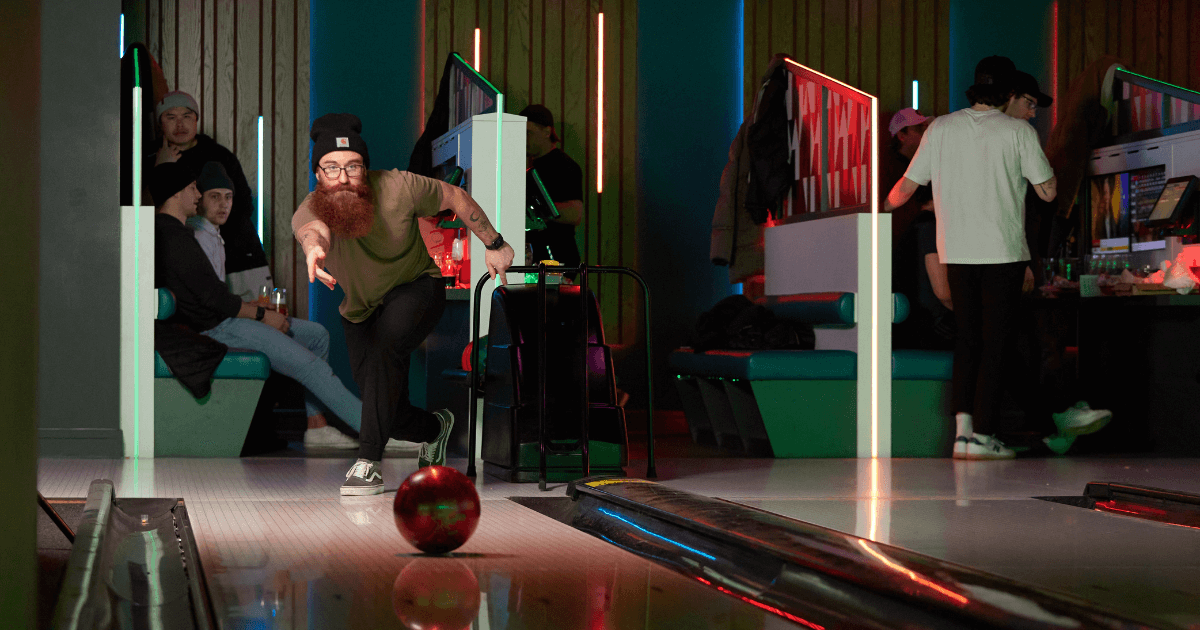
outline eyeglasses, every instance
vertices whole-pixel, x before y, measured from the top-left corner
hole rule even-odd
[[[344,167],[335,165],[321,166],[319,167],[329,179],[340,178],[340,173],[344,170],[346,174],[349,178],[358,178],[364,173],[365,167],[361,164],[351,164]]]
[[[1030,109],[1033,110],[1037,109],[1038,105],[1036,100],[1031,98],[1027,96],[1022,96],[1022,98],[1027,104]]]

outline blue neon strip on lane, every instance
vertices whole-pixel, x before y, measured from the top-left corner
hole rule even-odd
[[[600,507],[599,512],[603,513],[624,522],[645,533],[692,552],[705,558],[715,561],[715,557],[711,555],[698,550],[650,531],[617,514]]]

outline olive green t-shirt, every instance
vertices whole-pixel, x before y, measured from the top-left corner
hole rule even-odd
[[[440,276],[440,272],[429,254],[416,221],[417,217],[432,217],[442,209],[441,183],[437,180],[394,169],[389,171],[368,171],[367,180],[374,193],[376,208],[375,220],[369,233],[361,238],[353,239],[333,235],[324,265],[345,291],[345,296],[339,307],[340,314],[351,322],[359,323],[367,319],[392,287],[408,283],[425,275]],[[292,219],[293,232],[317,218],[310,208],[311,192],[300,205]]]

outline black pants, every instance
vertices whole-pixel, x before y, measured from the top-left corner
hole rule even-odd
[[[952,398],[955,413],[972,413],[974,431],[985,434],[993,434],[1006,428],[996,425],[1005,383],[1003,372],[1013,336],[1016,315],[1020,304],[1022,283],[1027,262],[997,264],[951,264],[947,265],[948,281],[955,315],[956,333],[952,379]]]
[[[363,403],[359,458],[380,461],[388,438],[414,442],[429,442],[436,438],[440,430],[440,422],[431,412],[412,406],[409,397],[409,373],[410,355],[425,339],[438,323],[445,307],[445,289],[442,279],[424,276],[409,283],[395,287],[388,292],[370,317],[358,324],[342,320],[352,372],[361,392]]]

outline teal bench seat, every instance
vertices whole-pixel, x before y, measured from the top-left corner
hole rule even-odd
[[[270,373],[270,364],[265,354],[255,351],[230,348],[214,372],[210,393],[198,400],[172,375],[159,353],[155,351],[155,404],[154,452],[156,457],[239,457],[264,384]],[[174,300],[169,291],[160,287],[157,319],[166,319],[174,313]]]
[[[694,441],[752,455],[782,458],[856,456],[857,354],[846,350],[720,350],[697,354],[688,349],[673,351],[669,359]],[[954,434],[948,411],[951,353],[900,350],[893,353],[893,457],[948,457]],[[764,302],[778,318],[829,328],[846,328],[855,325],[854,294],[833,292],[770,297]],[[910,311],[906,297],[896,294],[893,304],[893,321],[903,321]]]

